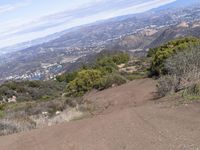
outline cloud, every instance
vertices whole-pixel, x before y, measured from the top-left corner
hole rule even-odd
[[[25,7],[29,5],[30,5],[30,1],[27,1],[23,2],[12,4],[0,5],[0,15],[3,13],[9,12],[20,8]]]
[[[141,12],[167,4],[177,0],[114,0],[116,1],[110,0],[85,0],[83,4],[74,7],[65,11],[55,13],[48,15],[43,16],[36,19],[30,20],[29,19],[25,20],[15,20],[5,23],[0,23],[1,28],[0,29],[0,42],[3,43],[0,47],[7,46],[9,42],[9,44],[15,44],[20,42],[24,42],[28,40],[31,40],[52,34],[56,32],[62,31],[72,27],[90,23],[100,20],[107,19],[119,16]],[[12,9],[16,9],[25,5],[20,4],[16,5]],[[4,10],[11,11],[11,9],[7,5],[7,9],[5,6]],[[1,6],[0,9],[1,11]]]

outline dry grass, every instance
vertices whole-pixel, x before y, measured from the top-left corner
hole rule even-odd
[[[51,101],[39,102],[28,102],[8,104],[5,109],[3,117],[0,120],[0,136],[16,133],[21,132],[28,131],[36,128],[40,128],[53,125],[64,122],[68,122],[74,120],[80,119],[89,114],[90,111],[87,102],[82,102],[84,101],[80,98],[72,99],[74,98],[62,98],[66,100],[63,100],[59,99]]]
[[[31,120],[28,118],[26,119],[24,118],[20,120],[16,119],[10,120],[12,119],[1,119],[0,122],[0,136],[16,133],[26,131],[30,131],[28,130],[35,129],[36,127],[36,123]]]

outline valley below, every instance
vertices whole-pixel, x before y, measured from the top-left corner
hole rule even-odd
[[[76,63],[82,64],[87,63],[87,59],[90,55],[98,53],[104,50],[108,51],[119,50],[128,51],[135,54],[144,56],[150,48],[156,47],[173,39],[190,36],[199,37],[200,29],[200,6],[190,6],[177,9],[152,10],[148,12],[140,14],[124,16],[88,25],[67,30],[54,35],[55,39],[48,37],[41,39],[41,44],[30,46],[31,41],[27,43],[27,47],[20,50],[12,51],[13,47],[2,49],[1,51],[5,51],[8,53],[0,55],[0,81],[3,82],[7,80],[47,80],[55,78],[60,73],[76,70]],[[16,45],[15,48],[19,46]]]

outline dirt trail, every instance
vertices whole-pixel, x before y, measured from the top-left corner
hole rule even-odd
[[[193,104],[186,106],[181,106],[173,108],[168,107],[163,103],[158,103],[153,100],[154,93],[156,90],[156,82],[149,79],[144,79],[131,82],[122,86],[95,93],[96,92],[91,93],[84,98],[86,98],[94,103],[98,106],[98,110],[94,116],[89,118],[68,123],[65,123],[51,127],[46,128],[4,137],[0,137],[0,150],[200,150],[200,109],[199,104]]]

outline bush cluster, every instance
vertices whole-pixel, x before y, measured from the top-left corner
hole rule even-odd
[[[101,81],[99,86],[99,90],[107,89],[108,88],[114,86],[118,86],[123,84],[127,82],[127,79],[123,76],[119,74],[110,74],[112,75],[108,75],[101,79]]]
[[[60,75],[56,77],[57,81],[61,82],[65,82],[68,83],[76,78],[76,77],[78,73],[79,72],[75,71],[73,72],[72,72],[65,74]]]
[[[101,81],[102,75],[101,71],[92,69],[88,69],[90,70],[82,70],[79,72],[78,73],[75,79],[70,82],[69,83],[67,87],[67,89],[68,95],[79,96],[80,96],[94,88],[95,88],[99,86]]]
[[[200,95],[199,91],[200,75],[200,46],[194,46],[196,47],[191,47],[186,51],[180,52],[167,59],[164,64],[165,68],[167,71],[167,75],[162,76],[159,80],[158,85],[159,93],[162,97],[169,93],[174,92],[184,91],[185,94],[194,95]]]
[[[97,57],[95,62],[92,66],[88,67],[89,66],[84,66],[80,69],[76,71],[68,73],[63,74],[56,77],[57,81],[49,80],[51,81],[10,81],[0,85],[0,102],[4,101],[8,101],[8,99],[15,97],[18,102],[30,101],[47,100],[52,100],[56,98],[60,98],[60,97],[65,90],[67,85],[67,92],[69,95],[78,96],[82,95],[88,91],[94,88],[98,89],[102,89],[105,87],[111,86],[111,82],[114,84],[116,76],[112,76],[111,74],[115,74],[119,73],[117,65],[123,63],[129,62],[129,57],[128,53],[118,52],[110,54],[105,54],[101,56]],[[118,76],[118,80],[119,78],[121,76]],[[116,82],[118,82],[117,80],[116,78]]]
[[[129,55],[125,53],[120,52],[118,53],[99,56],[93,65],[89,66],[84,66],[78,70],[70,73],[66,73],[57,77],[57,81],[52,80],[48,81],[12,81],[6,82],[0,86],[0,136],[29,130],[37,127],[38,124],[35,118],[46,117],[50,118],[55,116],[57,111],[61,112],[65,110],[69,107],[76,107],[77,105],[81,105],[85,102],[80,96],[93,89],[101,90],[110,87],[114,85],[120,85],[126,82],[126,78],[123,77],[118,70],[118,64],[125,63],[129,62]],[[17,103],[2,103],[3,99],[4,100],[8,101],[8,99],[13,97],[14,95],[17,99]],[[46,112],[49,116],[43,116],[42,113]],[[67,93],[68,97],[66,99],[63,93]],[[81,108],[84,109],[84,107]]]
[[[158,76],[163,74],[167,74],[167,71],[164,64],[167,59],[176,54],[183,51],[190,50],[190,48],[196,46],[200,44],[200,40],[196,38],[192,37],[187,37],[189,38],[183,38],[174,40],[167,43],[161,46],[156,48],[150,49],[147,56],[152,58],[152,63],[150,69],[150,75],[153,76]]]
[[[110,87],[114,84],[119,85],[126,82],[126,79],[122,77],[118,71],[118,65],[123,63],[127,63],[129,60],[129,55],[125,53],[120,52],[115,54],[103,56],[99,58],[97,58],[96,63],[90,67],[83,67],[79,70],[75,72],[69,73],[56,78],[58,81],[62,82],[64,81],[68,83],[66,89],[68,97],[69,96],[75,96],[73,97],[81,96],[87,92],[93,89],[97,89],[101,90]]]
[[[12,81],[5,83],[0,86],[0,101],[4,100],[2,99],[6,100],[15,96],[17,97],[17,101],[29,101],[44,100],[53,99],[61,95],[65,86],[65,85],[56,81],[18,81],[20,82],[15,81]]]

